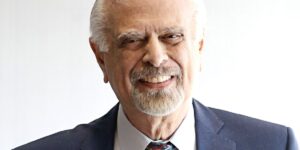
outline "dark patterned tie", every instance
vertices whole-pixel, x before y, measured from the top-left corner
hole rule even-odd
[[[169,143],[155,142],[151,142],[146,148],[145,150],[178,150],[172,143],[168,142]]]

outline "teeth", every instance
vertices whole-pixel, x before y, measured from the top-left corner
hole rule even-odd
[[[147,82],[153,83],[157,83],[166,81],[170,79],[172,77],[170,76],[158,76],[156,77],[147,77],[144,79],[143,80]]]

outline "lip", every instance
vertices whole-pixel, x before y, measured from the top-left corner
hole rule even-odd
[[[141,80],[138,81],[138,85],[140,85],[140,86],[152,89],[161,89],[165,88],[169,86],[174,82],[175,82],[175,78],[176,78],[175,76],[171,76],[171,78],[165,81],[156,83],[153,83]]]

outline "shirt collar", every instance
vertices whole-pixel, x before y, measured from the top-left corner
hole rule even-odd
[[[138,130],[131,124],[127,118],[124,113],[121,104],[118,111],[117,126],[116,137],[116,141],[119,143],[115,143],[123,150],[141,150],[146,148],[147,146],[152,140],[146,136]],[[195,133],[194,114],[194,110],[192,104],[191,105],[187,115],[177,130],[170,139],[170,142],[174,144],[178,149],[191,150],[195,150],[195,145],[196,147],[195,140]]]
[[[146,136],[138,130],[131,124],[127,118],[124,113],[121,104],[119,107],[117,122],[117,132],[119,147],[123,150],[142,150],[146,148],[147,146],[151,141],[151,139]]]
[[[187,115],[177,130],[170,139],[170,142],[176,146],[179,150],[194,150],[196,149],[196,145],[195,140],[196,140],[195,131],[194,110],[192,104],[191,104],[188,112]]]

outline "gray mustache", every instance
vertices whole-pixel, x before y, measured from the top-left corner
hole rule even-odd
[[[136,83],[137,81],[146,77],[153,77],[161,75],[170,76],[177,76],[180,80],[182,76],[182,72],[180,68],[178,67],[159,67],[159,68],[151,66],[144,66],[142,70],[143,71],[133,71],[131,74],[131,75],[130,79],[132,83]]]

